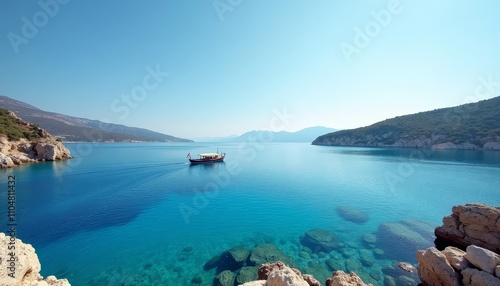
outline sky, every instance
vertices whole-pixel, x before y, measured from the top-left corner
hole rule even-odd
[[[500,72],[499,1],[455,1],[391,0],[387,1],[271,0],[130,1],[64,0],[8,1],[0,1],[0,94],[28,103],[47,111],[148,129],[183,138],[192,138],[240,134],[252,130],[294,131],[313,126],[322,126],[344,129],[366,126],[388,118],[491,98],[500,95]]]

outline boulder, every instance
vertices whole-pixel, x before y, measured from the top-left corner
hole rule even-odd
[[[356,273],[352,272],[348,274],[340,270],[339,271],[335,271],[332,275],[332,277],[327,279],[326,284],[326,286],[374,286],[371,284],[365,284],[362,280]]]
[[[374,264],[375,261],[372,251],[364,249],[360,249],[359,252],[360,259],[361,263],[365,266],[370,267]]]
[[[257,281],[253,281],[242,284],[241,286],[266,286],[266,281],[264,280],[255,280]]]
[[[500,265],[497,265],[495,271],[495,276],[499,278],[500,278]]]
[[[418,231],[406,223],[398,222],[390,222],[386,223],[382,223],[379,227],[377,233],[377,247],[383,249],[387,257],[388,256],[396,259],[411,260],[415,258],[415,251],[426,248],[433,245],[433,240],[431,236],[422,236],[420,228]]]
[[[477,203],[467,204],[452,207],[452,214],[443,218],[443,225],[435,229],[435,234],[438,239],[449,244],[457,244],[466,247],[470,245],[476,245],[490,250],[497,253],[500,253],[500,207],[495,207]]]
[[[241,268],[236,278],[237,283],[239,284],[243,284],[247,282],[253,281],[258,279],[258,273],[259,267],[255,266],[246,266]]]
[[[467,246],[465,257],[469,262],[481,270],[493,275],[495,272],[496,265],[500,265],[500,255],[497,254],[491,251],[474,245]]]
[[[500,286],[500,279],[495,277],[492,275],[486,272],[471,268],[467,268],[461,272],[463,279],[462,281],[464,286]]]
[[[300,240],[301,244],[305,246],[310,248],[314,253],[325,252],[330,252],[333,250],[338,248],[340,243],[340,239],[332,232],[320,228],[316,228],[310,230],[306,232],[304,236],[302,236]]]
[[[396,265],[400,268],[410,273],[414,273],[415,271],[415,267],[411,264],[407,262],[398,262]]]
[[[34,248],[29,244],[25,244],[19,239],[7,236],[3,233],[0,233],[0,253],[3,255],[12,252],[8,247],[9,243],[13,243],[16,247],[15,252],[15,256],[16,260],[15,265],[15,273],[14,278],[9,275],[9,270],[6,266],[9,258],[5,257],[0,258],[0,277],[1,285],[48,285],[67,286],[71,284],[65,279],[58,279],[53,276],[48,276],[44,281],[40,274],[41,266]]]
[[[302,278],[300,274],[298,274],[290,268],[285,266],[285,267],[276,270],[271,272],[268,277],[265,286],[285,286],[289,285],[300,286],[309,286],[309,284]]]
[[[426,250],[421,250],[417,251],[418,269],[418,273],[423,285],[430,286],[448,285],[453,286],[460,286],[460,275],[454,271],[453,267],[449,263],[445,255],[435,248],[431,247]]]
[[[232,248],[228,251],[230,253],[229,254],[235,262],[239,264],[243,264],[247,259],[250,253],[251,252],[247,249],[241,246],[237,246]]]
[[[360,224],[367,222],[369,218],[367,213],[354,207],[350,206],[338,206],[336,209],[337,213],[344,219],[348,221]]]
[[[292,264],[292,259],[290,256],[286,255],[273,244],[261,244],[253,249],[250,254],[250,264],[256,266],[271,262],[282,261],[287,264]]]
[[[218,274],[214,280],[214,285],[217,286],[233,286],[234,284],[235,279],[235,275],[232,271],[228,270],[225,270]]]
[[[461,271],[471,266],[465,257],[466,252],[458,248],[451,246],[447,246],[442,252],[446,257],[448,261],[452,267],[459,271]]]

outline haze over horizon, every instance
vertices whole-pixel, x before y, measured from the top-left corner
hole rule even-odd
[[[391,117],[458,105],[468,102],[492,98],[500,94],[500,55],[497,51],[500,41],[495,35],[500,24],[497,14],[500,2],[490,1],[475,2],[375,1],[368,2],[296,1],[284,4],[278,1],[232,1],[222,0],[191,3],[177,1],[121,2],[43,0],[36,2],[4,1],[0,3],[0,32],[3,36],[0,42],[0,94],[31,104],[43,110],[130,126],[145,128],[182,138],[193,138],[238,135],[251,130],[295,131],[312,126],[324,126],[340,129],[362,127]]]

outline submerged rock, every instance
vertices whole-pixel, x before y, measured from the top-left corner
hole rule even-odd
[[[258,275],[259,267],[255,266],[246,266],[241,268],[236,278],[238,285],[243,284],[247,282],[253,281],[258,279]]]
[[[301,244],[305,246],[310,248],[314,253],[325,252],[330,252],[335,249],[339,248],[340,240],[333,232],[319,228],[315,228],[310,230],[306,232],[304,236],[302,236],[300,240]]]
[[[250,254],[250,251],[247,249],[241,246],[237,246],[232,248],[228,251],[230,256],[235,262],[239,264],[243,264],[247,259]]]
[[[369,218],[368,214],[365,212],[354,207],[348,206],[338,206],[336,209],[337,213],[343,218],[348,221],[361,224],[367,222]]]
[[[226,270],[218,274],[214,280],[214,285],[217,286],[233,286],[234,284],[235,279],[235,275],[232,271]]]
[[[292,259],[290,256],[286,255],[273,244],[261,244],[253,249],[250,254],[250,265],[258,266],[267,263],[278,261],[282,261],[287,264],[292,264]]]
[[[380,225],[377,232],[377,247],[383,249],[386,255],[398,259],[413,260],[417,250],[426,248],[434,244],[433,242],[432,233],[424,236],[420,228],[416,228],[407,223],[397,222],[388,222]]]

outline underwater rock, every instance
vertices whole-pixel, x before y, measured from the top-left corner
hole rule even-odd
[[[407,262],[399,262],[398,261],[397,266],[400,268],[410,273],[414,273],[416,269],[415,268],[413,265]]]
[[[191,279],[191,283],[194,284],[202,284],[203,280],[202,281],[202,277],[200,273],[198,273]]]
[[[326,267],[326,265],[311,261],[311,262],[308,263],[308,267],[305,269],[305,273],[306,272],[313,275],[314,277],[323,281],[330,277],[332,272]]]
[[[183,254],[184,253],[188,253],[192,251],[193,247],[189,246],[182,249]]]
[[[376,258],[383,258],[385,254],[385,253],[382,249],[376,248],[377,249],[373,249],[373,253]]]
[[[231,257],[232,257],[235,262],[239,264],[243,264],[247,259],[250,253],[251,252],[247,249],[241,246],[235,246],[228,251],[230,256]]]
[[[232,271],[226,270],[218,274],[214,280],[214,285],[217,286],[233,286],[234,284],[235,279],[235,275]]]
[[[325,262],[327,266],[328,266],[331,271],[343,270],[343,271],[345,270],[345,266],[344,263],[339,261],[340,260],[332,259],[327,259]]]
[[[412,278],[407,276],[401,275],[403,276],[399,276],[397,281],[399,286],[416,286],[419,284]]]
[[[274,262],[278,261],[282,261],[287,264],[290,265],[294,262],[290,256],[286,255],[273,244],[261,244],[253,249],[250,254],[250,264],[256,266],[262,265],[262,264]]]
[[[341,252],[343,257],[345,258],[349,258],[353,256],[356,256],[358,252],[356,249],[352,248],[343,248],[339,251]]]
[[[298,255],[300,257],[304,259],[309,260],[311,258],[309,254],[310,253],[308,253],[304,251],[300,251]]]
[[[383,249],[386,255],[398,259],[410,260],[414,259],[416,251],[433,245],[433,239],[430,237],[425,237],[405,223],[397,222],[389,222],[379,225],[377,233],[377,247]]]
[[[354,207],[348,206],[338,206],[336,209],[337,213],[343,218],[348,221],[360,224],[367,222],[369,219],[368,214]]]
[[[335,249],[339,247],[340,240],[334,233],[324,229],[316,228],[317,229],[312,229],[306,232],[300,239],[301,244],[310,248],[314,253],[325,252],[330,252]]]
[[[373,254],[370,250],[362,249],[360,249],[359,252],[360,260],[362,264],[368,267],[371,267],[374,263],[374,259],[375,261]]]
[[[377,242],[377,238],[375,234],[369,233],[362,235],[362,240],[364,244],[371,247]]]
[[[221,256],[219,255],[215,255],[204,264],[203,269],[206,271],[210,270],[216,267],[219,263],[221,259]]]
[[[397,286],[396,281],[392,276],[386,275],[384,277],[384,286]]]
[[[358,272],[362,269],[362,265],[361,263],[358,259],[351,257],[345,261],[346,270],[350,272]]]
[[[236,280],[238,284],[238,285],[243,284],[247,282],[253,281],[258,279],[258,273],[259,267],[255,266],[244,266],[246,267],[242,267],[237,276]]]

